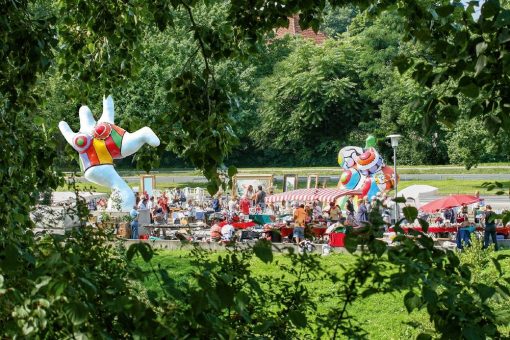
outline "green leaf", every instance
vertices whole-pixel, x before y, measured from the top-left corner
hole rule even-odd
[[[482,328],[476,325],[471,324],[467,323],[465,327],[462,330],[462,334],[464,339],[471,340],[485,339],[486,337]]]
[[[480,74],[487,64],[487,57],[484,55],[480,55],[475,66],[475,75],[476,77],[479,73]]]
[[[150,244],[143,242],[139,243],[138,242],[139,247],[139,251],[142,257],[145,262],[149,262],[152,258],[154,254],[152,247],[151,248]]]
[[[436,304],[438,299],[437,294],[434,290],[427,286],[424,286],[422,290],[422,293],[423,299],[427,304],[434,305]]]
[[[498,14],[501,8],[498,0],[485,0],[483,4],[481,10],[481,18],[485,19],[490,18]]]
[[[429,224],[427,221],[420,218],[419,217],[418,221],[421,227],[423,232],[426,233],[428,232]]]
[[[488,45],[484,40],[476,45],[476,55],[478,56],[484,53],[488,46]]]
[[[303,328],[306,327],[307,323],[307,319],[305,314],[303,312],[294,310],[289,312],[289,317],[291,321],[295,326],[299,328]]]
[[[261,323],[263,324],[258,325],[255,327],[255,331],[258,333],[264,333],[275,323],[271,320],[265,320]]]
[[[207,189],[209,194],[213,196],[214,195],[218,192],[219,188],[217,183],[214,181],[209,181],[207,185]]]
[[[420,306],[421,302],[421,298],[411,291],[408,291],[404,297],[404,303],[406,308],[409,313]]]
[[[145,262],[149,262],[153,256],[153,251],[151,246],[147,243],[143,242],[138,242],[140,243],[135,243],[130,246],[127,251],[126,256],[129,262],[130,261],[131,261],[136,253],[139,253],[142,257]]]
[[[376,239],[371,245],[375,252],[378,257],[381,257],[387,249],[387,245],[386,242],[379,240]]]
[[[419,340],[431,340],[432,338],[432,336],[428,334],[424,333],[420,333],[417,337],[416,339]]]
[[[86,291],[88,295],[93,295],[97,293],[97,289],[95,285],[93,284],[87,279],[83,277],[81,277],[78,279],[82,282],[84,290]]]
[[[504,214],[503,213],[502,224],[506,226],[507,224],[510,220],[510,212],[506,212]]]
[[[474,98],[478,97],[479,93],[479,89],[477,85],[473,83],[471,83],[464,86],[459,89],[461,92],[462,93],[468,97],[473,98]]]
[[[257,241],[253,247],[253,250],[256,256],[261,260],[266,263],[271,263],[273,260],[272,244],[268,241],[263,239],[261,239]]]
[[[394,57],[392,62],[395,67],[397,67],[398,70],[400,74],[402,74],[406,72],[411,66],[412,64],[407,56],[403,55],[399,55],[395,57]]]
[[[496,22],[495,22],[498,27],[506,27],[510,25],[510,10],[506,9],[505,9],[501,11],[497,17]]]
[[[438,15],[442,17],[446,17],[453,13],[455,8],[454,6],[449,4],[450,5],[440,6],[435,9],[435,10]]]
[[[415,219],[416,219],[418,215],[418,211],[415,207],[407,206],[402,209],[405,217],[406,219],[409,223],[413,223]]]
[[[482,300],[483,301],[484,301],[493,296],[496,291],[494,287],[491,287],[484,284],[477,284],[475,287],[476,290]]]
[[[73,301],[64,307],[64,310],[72,323],[75,325],[78,325],[84,323],[87,319],[88,315],[88,311],[86,307],[83,303],[75,301]]]
[[[499,259],[491,258],[492,261],[497,270],[501,277],[502,273],[502,270],[501,265],[498,260]]]
[[[499,44],[503,44],[509,41],[510,41],[510,31],[506,28],[501,31],[501,32],[498,36],[498,40]]]
[[[348,252],[353,253],[357,250],[358,245],[359,241],[357,236],[351,233],[347,233],[344,240],[344,245]]]
[[[137,252],[137,243],[133,243],[128,249],[126,253],[126,256],[128,261],[132,261],[132,260],[134,256]]]
[[[238,171],[236,167],[234,166],[229,166],[228,171],[228,176],[231,178],[238,173]]]
[[[397,203],[406,203],[406,198],[401,196],[399,197],[394,198],[391,200]]]

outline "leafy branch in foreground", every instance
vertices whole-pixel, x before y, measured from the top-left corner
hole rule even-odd
[[[496,189],[497,191],[494,193],[499,196],[505,195],[507,192],[510,199],[510,187],[506,187],[503,183],[496,181],[494,182],[483,182],[482,187],[486,188],[487,191],[492,191]],[[504,211],[500,214],[494,214],[491,218],[492,221],[496,219],[501,219],[502,224],[505,226],[510,222],[510,211],[508,210],[502,210]]]

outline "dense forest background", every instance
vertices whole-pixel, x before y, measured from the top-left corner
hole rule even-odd
[[[391,148],[384,136],[398,132],[403,135],[398,151],[400,164],[462,164],[469,168],[480,162],[509,161],[508,135],[504,132],[490,133],[479,116],[473,116],[470,110],[463,111],[463,103],[473,100],[461,93],[454,93],[459,104],[458,123],[450,124],[449,111],[432,122],[425,113],[430,102],[450,91],[447,82],[430,87],[417,83],[409,73],[400,74],[392,62],[399,54],[411,55],[415,58],[427,58],[427,49],[417,43],[403,43],[403,19],[390,11],[376,18],[370,18],[353,7],[327,9],[321,29],[329,38],[320,45],[299,36],[279,38],[269,34],[264,42],[256,45],[257,51],[235,60],[220,61],[210,66],[214,71],[216,84],[228,95],[230,124],[233,146],[224,163],[242,167],[257,166],[335,166],[339,148],[348,145],[363,146],[365,138],[371,134],[378,138],[380,151],[391,163]],[[169,80],[183,76],[183,70],[203,68],[202,58],[196,58],[198,51],[186,17],[176,16],[173,28],[161,32],[157,30],[147,33],[139,52],[144,60],[133,73],[134,77],[113,92],[119,125],[133,130],[147,124],[161,137],[163,144],[159,151],[146,150],[137,157],[147,160],[160,167],[192,167],[185,149],[178,149],[183,140],[193,138],[200,144],[200,131],[193,137],[182,130],[182,124],[196,124],[197,132],[202,128],[200,122],[188,122],[184,107],[177,107],[178,98],[171,96]],[[89,105],[96,116],[101,112],[101,90],[87,89],[88,97],[76,102],[78,88],[71,77],[64,75],[56,67],[39,80],[39,87],[46,100],[40,114],[54,126],[63,118],[78,129],[77,113],[81,104]],[[227,9],[220,2],[213,11],[195,12],[195,19],[199,25],[222,26]],[[58,166],[62,169],[78,169],[77,159],[68,157],[74,152],[65,152],[66,142],[55,129],[55,137],[59,151]],[[121,161],[119,167],[130,167],[135,160],[131,158]],[[217,119],[211,113],[207,120]]]

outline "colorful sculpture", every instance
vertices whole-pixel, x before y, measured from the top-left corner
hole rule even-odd
[[[362,197],[366,196],[370,199],[379,192],[387,191],[393,188],[394,182],[393,169],[385,165],[384,161],[378,152],[375,150],[376,140],[374,136],[369,136],[366,141],[365,148],[350,146],[345,147],[340,150],[338,156],[338,164],[342,167],[343,171],[340,178],[340,184],[347,189],[358,189],[362,191]]]
[[[79,111],[80,123],[80,129],[78,133],[73,132],[67,123],[62,120],[59,124],[59,128],[66,140],[79,154],[80,166],[85,178],[91,182],[110,188],[120,199],[120,211],[130,211],[135,203],[135,196],[131,188],[118,174],[113,165],[113,160],[122,158],[132,155],[146,143],[154,147],[159,146],[160,140],[148,126],[132,133],[128,132],[114,124],[114,105],[112,97],[108,96],[103,102],[103,112],[101,118],[96,122],[88,106],[82,106]],[[113,202],[109,200],[107,209],[112,210]]]

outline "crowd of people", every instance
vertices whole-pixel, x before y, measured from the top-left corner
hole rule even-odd
[[[496,214],[490,205],[486,205],[483,209],[477,204],[470,210],[466,204],[464,204],[457,208],[448,208],[439,210],[432,216],[423,215],[422,218],[428,218],[430,223],[448,226],[455,225],[459,227],[459,231],[457,234],[457,244],[459,248],[463,248],[463,243],[470,244],[470,234],[475,230],[477,225],[483,226],[484,236],[483,247],[486,248],[489,246],[491,239],[494,244],[496,250],[498,250],[497,233],[497,225]]]
[[[178,188],[171,192],[164,192],[156,197],[142,193],[137,196],[135,205],[130,212],[131,221],[131,238],[138,238],[139,221],[139,210],[148,210],[151,224],[181,223],[170,212],[179,211],[179,216],[186,218],[186,222],[203,221],[211,226],[210,233],[210,241],[227,242],[233,240],[236,233],[231,221],[247,221],[250,215],[264,214],[277,217],[282,221],[293,227],[293,239],[297,244],[305,239],[305,229],[309,224],[318,223],[327,227],[326,235],[339,226],[351,226],[356,227],[368,222],[370,213],[376,208],[387,228],[392,224],[392,200],[385,193],[379,193],[371,199],[364,198],[358,199],[353,196],[349,197],[343,206],[344,210],[334,202],[328,204],[318,201],[302,203],[294,202],[282,202],[266,204],[266,197],[272,194],[272,189],[268,188],[268,193],[259,185],[256,190],[250,185],[246,189],[242,196],[232,195],[223,196],[222,192],[208,199],[197,201],[191,197],[186,197],[184,191]],[[467,205],[454,209],[450,208],[439,211],[432,215],[419,215],[434,224],[459,225],[463,228],[469,228],[478,223],[483,223],[485,228],[484,243],[487,247],[491,238],[497,249],[496,225],[490,216],[494,214],[490,206],[486,206],[484,211],[477,205],[470,212]],[[106,207],[106,201],[102,200],[94,204],[102,208]]]

